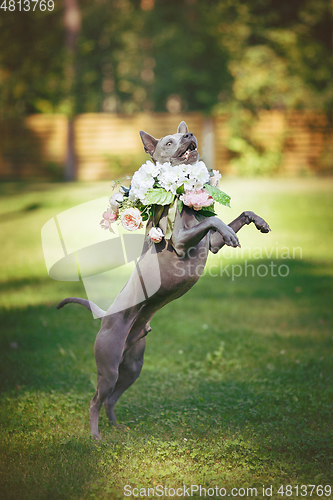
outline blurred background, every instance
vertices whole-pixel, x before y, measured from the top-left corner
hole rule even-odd
[[[122,499],[125,483],[137,486],[198,484],[230,488],[252,486],[274,485],[275,498],[281,498],[281,485],[333,485],[332,424],[333,392],[333,207],[333,111],[332,0],[67,0],[0,0],[0,490],[5,500]],[[46,271],[40,229],[47,223],[63,220],[81,204],[110,197],[112,180],[134,173],[146,159],[138,131],[142,129],[158,138],[173,132],[183,119],[197,138],[206,164],[222,171],[221,188],[231,196],[231,208],[219,207],[218,214],[227,224],[245,210],[252,210],[266,219],[273,231],[264,235],[250,225],[240,231],[241,250],[226,248],[210,258],[198,285],[153,317],[142,375],[117,404],[116,415],[127,430],[110,430],[104,411],[100,420],[104,443],[96,447],[88,435],[88,408],[96,386],[96,369],[92,346],[100,324],[83,308],[69,306],[57,312],[55,305],[68,296],[86,297],[83,281],[54,281]],[[91,236],[85,215],[70,220],[73,240]],[[119,267],[119,278],[109,282],[117,291],[122,289],[124,275]],[[96,233],[102,214],[96,217]],[[320,488],[314,498],[324,496]]]
[[[332,119],[333,97],[332,4],[329,0],[57,0],[49,0],[43,12],[40,6],[27,12],[20,11],[18,2],[14,10],[0,8],[0,180],[93,180],[117,178],[135,171],[145,158],[138,132],[141,128],[158,137],[174,132],[180,120],[185,119],[197,137],[207,163],[224,173],[240,175],[328,175],[333,173],[333,130]]]

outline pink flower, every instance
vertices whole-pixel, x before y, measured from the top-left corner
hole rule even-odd
[[[142,225],[142,217],[139,209],[135,208],[128,208],[122,213],[121,218],[121,222],[124,228],[128,230],[133,231],[139,229]]]
[[[118,217],[117,213],[112,212],[111,209],[110,209],[103,213],[103,218],[100,223],[100,224],[102,228],[111,230],[111,224],[116,221]]]
[[[112,211],[107,211],[103,213],[103,218],[107,220],[111,223],[117,220],[118,216],[117,213],[111,212]]]
[[[108,220],[102,219],[100,222],[101,227],[104,229],[110,229],[110,225],[111,225]]]
[[[199,210],[203,207],[207,207],[213,204],[214,200],[208,193],[205,189],[197,190],[185,192],[180,198],[186,206],[191,207],[195,210]]]
[[[151,239],[154,243],[158,243],[163,239],[164,235],[162,230],[158,227],[153,227],[148,233]]]

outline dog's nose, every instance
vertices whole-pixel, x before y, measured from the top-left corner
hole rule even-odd
[[[185,133],[183,137],[187,139],[193,137],[193,133]]]

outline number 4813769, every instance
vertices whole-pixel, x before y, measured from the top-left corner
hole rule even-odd
[[[277,491],[277,494],[284,496],[292,496],[293,494],[297,496],[305,496],[310,497],[314,494],[320,497],[325,496],[331,496],[332,489],[330,485],[324,485],[326,486],[318,485],[319,486],[313,485],[286,485],[284,488],[283,484]]]
[[[29,10],[35,11],[36,9],[42,11],[54,11],[54,1],[50,0],[46,1],[47,0],[3,0],[0,6],[0,9],[12,11],[18,10],[21,11],[31,11]]]

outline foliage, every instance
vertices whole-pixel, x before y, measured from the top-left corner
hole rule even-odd
[[[111,179],[117,179],[121,177],[128,176],[132,176],[134,171],[138,170],[138,165],[143,164],[147,159],[147,155],[142,150],[142,153],[136,154],[131,153],[121,154],[106,154],[104,155],[108,162],[108,174]]]
[[[205,189],[214,200],[224,206],[226,206],[230,207],[230,200],[231,200],[230,196],[225,193],[218,188],[219,187],[212,186],[209,184],[205,184]]]
[[[69,116],[86,112],[114,112],[130,114],[145,111],[168,111],[172,112],[199,111],[209,114],[230,113],[231,117],[229,148],[234,156],[233,164],[237,173],[252,175],[274,173],[282,162],[283,137],[272,149],[259,143],[244,130],[244,125],[234,128],[235,119],[242,110],[251,112],[254,118],[260,109],[311,109],[323,111],[330,117],[333,107],[333,64],[331,28],[332,8],[330,0],[310,0],[289,2],[291,0],[209,0],[179,0],[175,1],[153,0],[108,0],[97,2],[81,0],[82,26],[77,42],[77,50],[73,66],[64,45],[63,6],[56,1],[54,11],[7,12],[0,17],[0,117],[5,118],[34,113],[65,113]]]
[[[69,90],[68,59],[64,47],[63,6],[57,1],[53,12],[7,12],[0,17],[0,112],[4,117],[36,112],[69,112],[73,100],[75,113],[104,111],[129,113],[153,110],[220,112],[236,101],[248,109],[267,108],[314,108],[331,112],[333,103],[331,32],[331,4],[329,0],[310,0],[291,2],[287,0],[227,0],[223,1],[189,0],[166,1],[160,0],[108,0],[101,2],[81,0],[82,22],[75,65],[75,84]]]
[[[155,204],[162,205],[168,205],[174,202],[175,196],[171,191],[167,191],[163,188],[152,188],[150,189],[149,189],[145,198],[145,203],[151,205]]]
[[[55,9],[51,12],[42,12],[38,9],[23,13],[18,10],[11,12],[1,10],[0,21],[0,117],[14,117],[29,113],[38,112],[49,113],[55,111],[63,112],[66,106],[65,97],[66,93],[64,73],[64,65],[66,57],[64,47],[62,21],[62,11],[59,2],[55,2]]]
[[[240,116],[229,121],[230,133],[230,138],[228,142],[228,146],[230,150],[234,155],[231,160],[231,164],[234,168],[236,173],[242,175],[254,176],[261,175],[271,175],[278,172],[279,168],[282,163],[283,155],[283,141],[284,137],[282,135],[275,138],[275,143],[267,145],[260,142],[253,137],[253,129],[249,130],[249,125],[246,118],[244,122]],[[255,118],[250,120],[253,127],[255,124]]]
[[[274,485],[274,500],[282,497],[276,493],[279,485],[332,484],[332,406],[333,402],[332,283],[332,238],[331,184],[326,180],[315,179],[264,181],[234,181],[225,179],[224,186],[232,195],[232,209],[220,208],[220,215],[227,222],[249,207],[266,218],[273,232],[264,236],[249,225],[239,235],[243,249],[224,249],[222,258],[212,257],[210,270],[187,295],[160,310],[152,322],[142,375],[117,404],[117,419],[127,426],[123,429],[109,428],[103,410],[101,414],[102,443],[93,442],[88,435],[88,410],[95,383],[94,339],[100,324],[84,309],[71,305],[57,312],[55,304],[68,295],[84,296],[82,282],[55,282],[47,276],[40,243],[40,228],[51,217],[80,203],[102,196],[108,188],[107,183],[92,186],[76,184],[68,185],[2,184],[0,211],[4,237],[1,247],[1,299],[0,372],[1,394],[0,417],[0,486],[3,499],[124,499],[124,486],[151,487],[161,484],[171,487],[200,483],[204,487],[256,487],[261,497],[262,485]],[[244,275],[245,265],[270,263],[261,259],[244,260],[239,253],[260,248],[272,252],[268,258],[276,265],[288,264],[291,272],[285,277]],[[239,278],[213,275],[221,263],[239,265],[243,272]],[[297,259],[285,259],[277,250],[302,247]]]
[[[241,175],[247,175],[251,176],[262,175],[269,175],[276,172],[282,163],[282,153],[280,148],[274,151],[264,151],[261,153],[250,143],[241,137],[232,137],[229,142],[229,148],[232,152],[237,153],[237,157],[231,160],[231,164],[235,167],[236,172]]]

